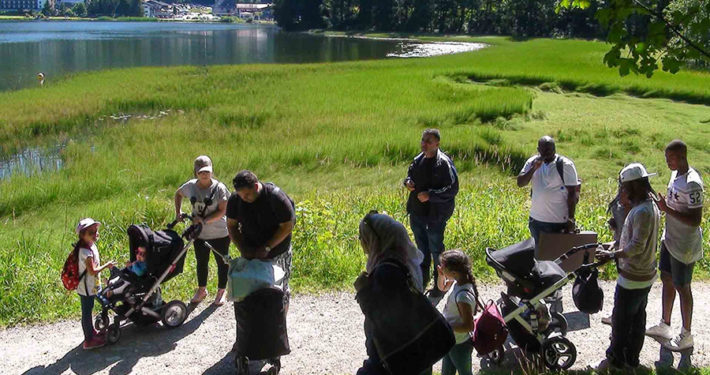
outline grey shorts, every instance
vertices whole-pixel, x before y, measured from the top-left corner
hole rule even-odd
[[[284,303],[288,304],[290,297],[290,292],[289,281],[291,276],[292,256],[292,248],[289,247],[287,251],[273,258],[273,263],[279,266],[283,270],[285,274],[281,285],[284,292]]]
[[[690,284],[692,280],[692,276],[695,262],[688,264],[683,263],[673,257],[667,249],[663,241],[661,244],[660,258],[658,267],[660,271],[671,275],[674,286],[681,287]]]

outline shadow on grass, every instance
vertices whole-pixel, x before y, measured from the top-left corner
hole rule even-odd
[[[156,357],[171,351],[176,348],[176,343],[185,337],[195,332],[198,327],[217,309],[212,305],[207,308],[178,328],[168,330],[157,324],[145,327],[130,325],[122,329],[121,340],[116,344],[89,351],[83,350],[80,344],[54,363],[46,366],[37,366],[26,371],[23,375],[46,374],[60,374],[68,370],[79,375],[96,373],[112,366],[109,372],[111,374],[124,374],[131,373],[135,365],[141,358]],[[194,310],[194,306],[190,306],[189,311]],[[174,372],[166,368],[166,373]]]

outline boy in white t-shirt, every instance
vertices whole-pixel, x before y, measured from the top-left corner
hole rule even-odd
[[[667,339],[662,345],[673,352],[693,348],[693,337],[691,333],[691,326],[693,307],[693,298],[690,284],[695,263],[703,257],[702,246],[702,231],[701,227],[703,202],[703,184],[701,176],[687,162],[687,145],[678,139],[668,144],[665,150],[665,156],[668,167],[672,172],[666,198],[659,194],[658,206],[660,210],[666,213],[666,224],[662,239],[659,268],[663,285],[662,302],[662,318],[659,324],[646,330],[647,335]],[[676,292],[680,298],[681,313],[683,326],[679,335],[674,338],[670,327],[672,310]]]
[[[517,183],[520,188],[532,183],[531,205],[529,221],[529,228],[531,235],[537,244],[541,232],[553,232],[572,231],[576,228],[575,215],[577,200],[577,187],[579,183],[576,169],[573,162],[569,159],[556,153],[556,148],[554,139],[548,136],[544,136],[538,140],[538,154],[534,155],[527,160],[517,178]]]

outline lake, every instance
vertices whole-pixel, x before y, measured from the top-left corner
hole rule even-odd
[[[402,41],[347,38],[334,38],[302,33],[287,33],[272,25],[255,25],[206,23],[148,22],[6,21],[0,23],[0,90],[10,90],[37,85],[37,72],[44,72],[47,84],[73,72],[139,66],[201,65],[259,63],[298,63],[374,59],[382,58],[402,47]]]

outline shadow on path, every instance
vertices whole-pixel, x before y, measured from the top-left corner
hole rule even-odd
[[[54,363],[46,366],[37,366],[26,371],[23,375],[48,374],[46,373],[58,374],[70,370],[79,375],[92,374],[114,365],[108,373],[113,374],[123,374],[130,373],[135,365],[140,359],[148,357],[156,357],[171,351],[176,347],[178,341],[195,332],[200,325],[216,310],[217,306],[211,305],[181,326],[174,329],[167,329],[158,324],[145,327],[130,325],[122,328],[121,340],[116,344],[89,351],[83,350],[80,344]],[[193,311],[195,306],[190,306],[188,311]]]

